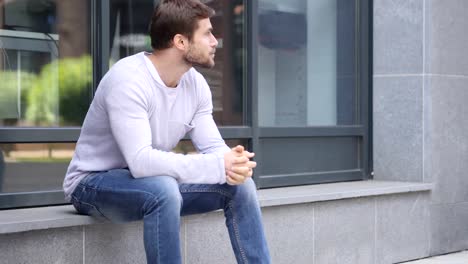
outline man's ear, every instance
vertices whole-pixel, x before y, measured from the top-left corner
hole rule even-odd
[[[175,47],[180,50],[185,51],[188,47],[188,41],[187,37],[186,37],[181,34],[176,34],[173,38],[173,43],[174,47]]]

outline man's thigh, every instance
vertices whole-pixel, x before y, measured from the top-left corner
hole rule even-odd
[[[134,178],[127,169],[117,169],[104,172],[95,173],[85,178],[77,187],[72,195],[72,202],[80,213],[102,216],[116,222],[123,222],[139,220],[143,219],[145,210],[148,205],[158,200],[171,195],[180,196],[177,182],[174,178],[167,176],[148,177],[140,178]]]

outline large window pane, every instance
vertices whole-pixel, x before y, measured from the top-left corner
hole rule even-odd
[[[55,1],[51,0],[14,0],[0,2],[0,125],[15,127],[28,127],[35,126],[46,127],[69,126],[80,126],[83,120],[91,100],[92,69],[90,43],[90,1],[82,0]]]
[[[358,148],[359,144],[358,138],[354,137],[316,137],[314,138],[266,138],[260,140],[260,152],[262,153],[260,163],[262,167],[262,175],[288,174],[348,170],[355,169],[360,169]]]
[[[39,144],[0,144],[0,193],[9,193],[37,191],[58,190],[62,189],[63,178],[74,151],[75,143],[41,143]]]
[[[216,66],[211,69],[196,68],[202,73],[209,83],[213,95],[214,117],[218,125],[244,125],[243,116],[244,111],[243,96],[245,61],[244,39],[245,33],[244,27],[245,19],[244,0],[204,0],[204,2],[215,10],[216,14],[211,20],[214,30],[214,34],[219,43],[215,59]],[[143,51],[151,51],[150,40],[147,31],[153,8],[153,1],[141,0],[110,0],[110,65],[122,58]],[[154,4],[160,3],[156,0]]]
[[[356,33],[356,9],[354,0],[316,0],[312,1],[300,0],[289,1],[273,0],[259,1],[258,57],[259,117],[259,126],[329,126],[358,124],[358,118],[357,102],[355,37]]]

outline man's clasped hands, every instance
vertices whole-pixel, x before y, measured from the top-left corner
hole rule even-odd
[[[255,154],[245,150],[243,146],[238,145],[224,154],[224,161],[226,176],[226,182],[231,185],[239,185],[244,183],[248,178],[252,177],[253,172],[253,168],[257,165],[255,161],[249,160],[254,157]]]

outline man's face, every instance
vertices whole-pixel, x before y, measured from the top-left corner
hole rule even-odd
[[[218,42],[212,33],[212,26],[209,18],[198,20],[198,27],[194,33],[191,41],[189,41],[189,46],[187,51],[184,55],[184,58],[187,63],[207,68],[212,68],[215,64],[214,60],[216,49]]]

